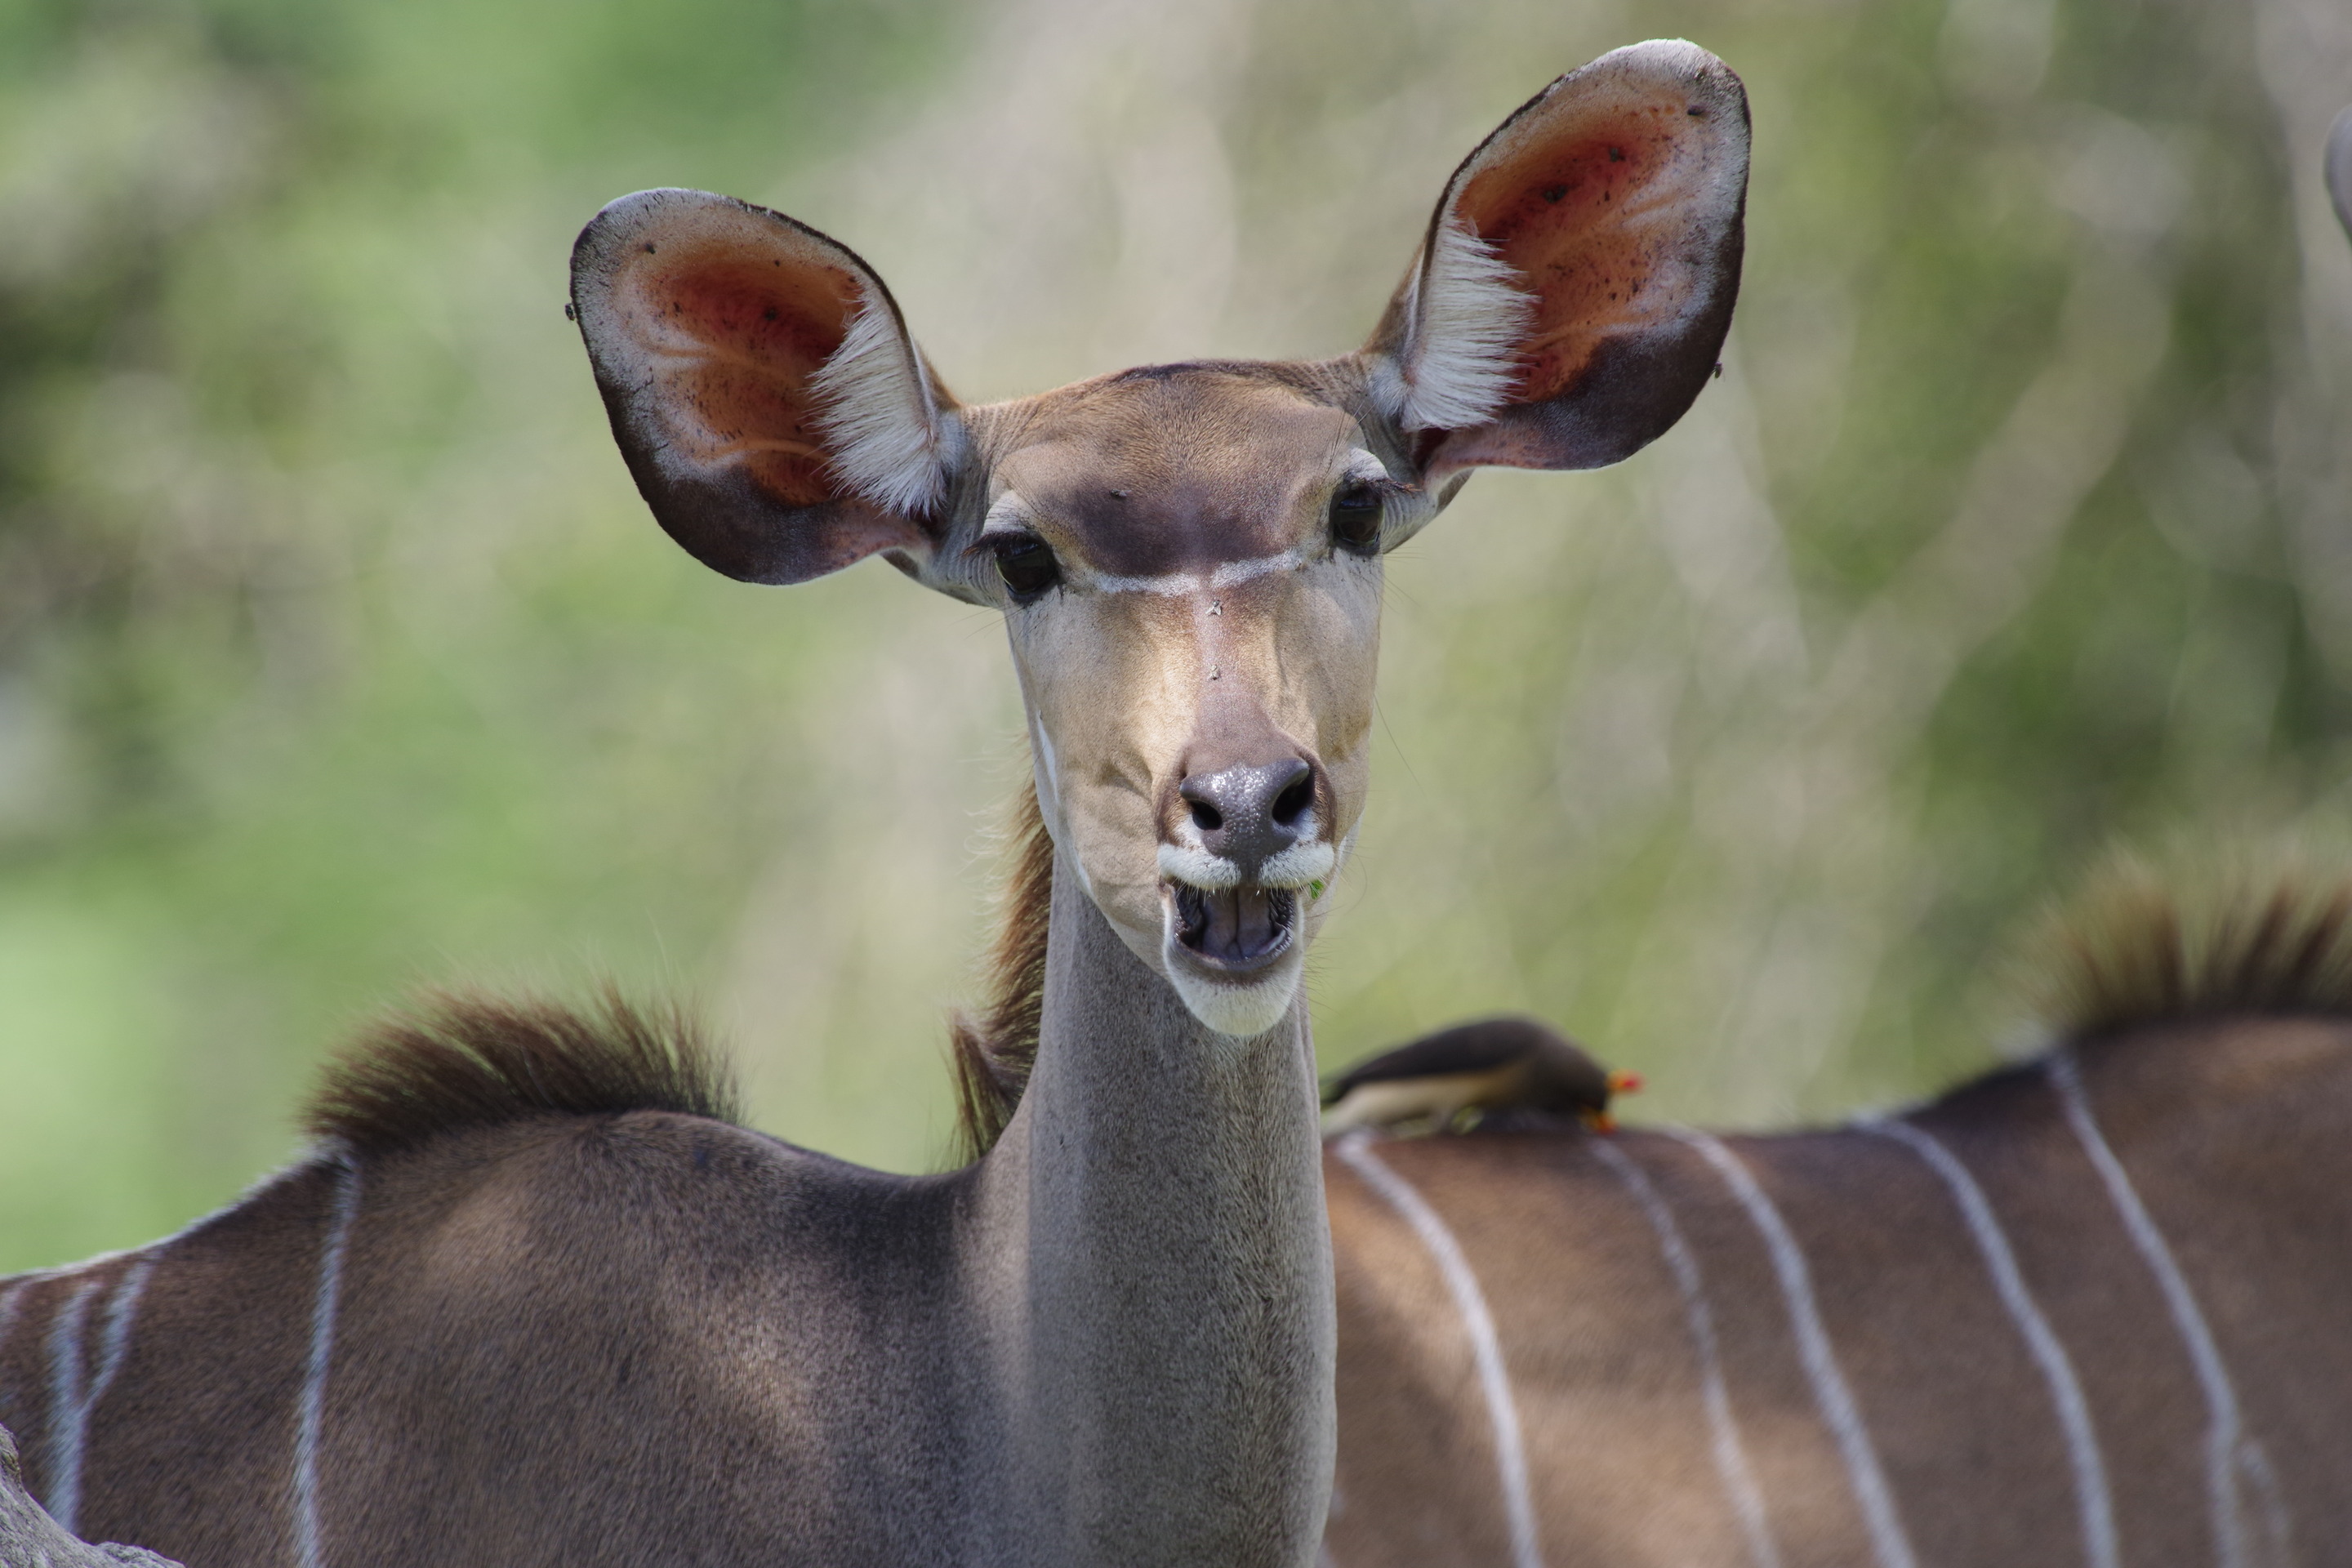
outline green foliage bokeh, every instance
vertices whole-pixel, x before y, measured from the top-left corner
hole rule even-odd
[[[939,1020],[982,945],[989,826],[1027,763],[995,625],[869,565],[789,593],[723,583],[667,544],[628,488],[562,308],[569,240],[599,203],[643,184],[700,184],[782,206],[866,254],[961,395],[1000,397],[1150,358],[1335,353],[1368,329],[1453,162],[1548,76],[1642,36],[1691,36],[1744,74],[1756,112],[1748,272],[1724,374],[1675,434],[1604,475],[1487,475],[1392,563],[1375,799],[1312,977],[1327,1061],[1481,1010],[1536,1010],[1648,1074],[1646,1114],[1759,1122],[1917,1093],[1990,1060],[2007,1020],[1984,970],[2005,935],[2109,844],[2341,826],[2352,687],[2352,257],[2316,189],[2317,131],[2352,89],[2352,26],[2325,0],[1794,0],[1433,5],[1415,0],[572,2],[0,4],[0,1270],[140,1242],[223,1200],[287,1154],[308,1076],[358,1021],[422,984],[573,987],[599,974],[695,996],[739,1047],[761,1125],[848,1157],[913,1170],[940,1156],[949,1114]]]

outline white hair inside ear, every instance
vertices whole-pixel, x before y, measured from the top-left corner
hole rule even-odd
[[[812,378],[810,384],[824,407],[819,422],[833,446],[833,463],[854,492],[887,511],[909,516],[924,514],[940,502],[963,433],[953,413],[940,407],[926,370],[888,303],[870,286],[838,349]]]
[[[1516,353],[1528,331],[1536,306],[1516,271],[1496,255],[1492,246],[1450,216],[1436,226],[1431,253],[1415,274],[1410,303],[1410,326],[1398,362],[1375,370],[1375,389],[1389,411],[1406,429],[1461,429],[1483,424],[1505,405],[1517,375]]]

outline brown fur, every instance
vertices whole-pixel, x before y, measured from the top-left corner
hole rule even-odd
[[[24,1436],[32,1491],[55,1509],[79,1463],[80,1529],[154,1547],[195,1568],[561,1563],[635,1568],[677,1562],[681,1541],[710,1565],[1048,1562],[1208,1563],[1287,1568],[1307,1562],[1325,1501],[1330,1445],[1331,1315],[1322,1200],[1303,1038],[1250,1055],[1221,1051],[1071,887],[1052,892],[1058,968],[1024,1123],[978,1168],[921,1178],[873,1173],[674,1108],[724,1109],[723,1088],[689,1033],[606,1001],[600,1013],[459,1001],[383,1030],[333,1076],[312,1127],[346,1146],[282,1173],[231,1208],[156,1245],[63,1271],[0,1281],[0,1419]],[[1167,1551],[1031,1503],[1065,1447]],[[1283,1132],[1299,1179],[1271,1181],[1237,1156],[1201,1168],[1226,1122],[1253,1115]],[[1062,1416],[1024,1430],[1006,1417],[996,1346],[1052,1344],[1029,1405]],[[304,1456],[314,1461],[316,1515],[300,1507]],[[1118,1375],[1112,1396],[1087,1395],[1106,1361]],[[1063,1051],[1117,1032],[1120,1052]],[[1110,1283],[1066,1282],[1073,1259]],[[1202,1255],[1238,1237],[1238,1262]],[[1116,1284],[1121,1310],[1095,1307]]]
[[[2352,1016],[2352,879],[2242,878],[2201,899],[2187,900],[2137,861],[2122,858],[2095,875],[2079,896],[2049,921],[2032,947],[2027,990],[2042,1020],[2063,1037],[2091,1037],[2159,1021],[2234,1014]]]
[[[1730,1410],[1781,1563],[1874,1562],[1853,1482],[1803,1366],[1790,1311],[1758,1230],[1719,1175],[1680,1139],[1636,1130],[1615,1139],[1527,1131],[1379,1142],[1370,1148],[1449,1227],[1491,1313],[1523,1435],[1538,1552],[1554,1568],[1754,1568],[1734,1502],[1716,1464],[1697,1345],[1660,1241],[1610,1156],[1643,1172],[1677,1223],[1711,1314]],[[2078,1058],[2088,1105],[2183,1272],[2276,1490],[2249,1479],[2240,1489],[2247,1567],[2342,1561],[2352,1532],[2352,1438],[2341,1394],[2352,1374],[2352,1205],[2343,1174],[2352,1135],[2352,1026],[2330,1018],[2209,1017],[2140,1027],[2087,1045]],[[2084,1562],[2075,1489],[2053,1398],[1951,1195],[1914,1152],[1864,1126],[1725,1140],[1780,1212],[1809,1268],[1823,1326],[1919,1562],[1949,1567]],[[2220,1561],[2205,1463],[2213,1422],[2169,1307],[2064,1118],[2045,1066],[2007,1068],[1910,1114],[1979,1184],[2051,1329],[2072,1358],[2111,1489],[2122,1563],[2202,1568]],[[1328,1165],[1340,1314],[1340,1458],[1326,1559],[1339,1568],[1480,1568],[1511,1560],[1491,1420],[1462,1319],[1427,1246],[1336,1152]]]
[[[1318,909],[1252,973],[1188,942],[1169,915],[1160,850],[1195,851],[1181,783],[1297,758],[1317,775],[1310,854],[1258,891],[1290,893],[1332,869],[1367,798],[1382,550],[1429,522],[1468,466],[1580,467],[1624,456],[1663,432],[1696,395],[1720,348],[1737,281],[1748,131],[1737,78],[1692,45],[1623,50],[1556,84],[1463,166],[1435,220],[1436,247],[1365,351],[1286,369],[1186,366],[965,409],[929,377],[879,279],[850,251],[786,217],[700,192],[639,192],[600,213],[574,249],[573,305],[625,459],[661,525],[707,565],[751,582],[799,582],[877,552],[934,589],[1005,610],[1056,856],[1026,833],[993,1009],[958,1040],[972,1142],[1026,1099],[987,1159],[950,1175],[893,1177],[704,1119],[726,1096],[682,1026],[463,1002],[384,1031],[331,1078],[311,1119],[333,1151],[191,1233],[109,1264],[5,1286],[26,1314],[0,1348],[0,1395],[42,1401],[43,1482],[112,1534],[200,1522],[212,1563],[656,1564],[1123,1563],[1297,1568],[1314,1559],[1336,1445],[1334,1281],[1300,977]],[[1527,179],[1549,213],[1566,138],[1641,184],[1610,175],[1591,248],[1547,220],[1473,233]],[[1546,342],[1516,342],[1517,277],[1486,253],[1540,230],[1523,255]],[[175,1447],[168,1413],[257,1396],[261,1415],[205,1413],[207,1440]],[[1377,533],[1344,527],[1332,503],[1362,485],[1379,493]],[[1045,549],[1061,592],[1016,568]],[[1605,314],[1566,349],[1580,307]]]
[[[2352,880],[2242,877],[2214,894],[2180,898],[2137,864],[2119,861],[2044,925],[2035,944],[2042,1016],[2073,1046],[2090,1110],[2180,1268],[2273,1480],[2242,1484],[2239,1517],[2250,1564],[2336,1560],[2352,1519],[2339,1479],[2352,1454],[2339,1396],[2352,1368],[2343,1155],[2352,1119]],[[1450,1227],[1492,1313],[1523,1433],[1538,1549],[1549,1563],[1752,1563],[1732,1498],[1714,1462],[1696,1348],[1658,1238],[1605,1154],[1643,1171],[1678,1223],[1711,1311],[1729,1402],[1770,1535],[1786,1563],[1871,1560],[1852,1481],[1808,1381],[1769,1257],[1720,1177],[1677,1139],[1637,1131],[1615,1139],[1486,1131],[1371,1145]],[[1825,1331],[1882,1462],[1898,1518],[1923,1559],[1955,1564],[2080,1560],[2078,1503],[2051,1394],[1949,1194],[1915,1152],[1866,1126],[1727,1141],[1779,1207],[1809,1266]],[[2192,1564],[2221,1559],[2204,1463],[2213,1419],[2168,1305],[2062,1113],[2047,1061],[2000,1069],[1908,1114],[1977,1181],[2050,1328],[2072,1356],[2111,1490],[2122,1562]],[[1329,1183],[1341,1311],[1341,1455],[1327,1558],[1344,1568],[1508,1560],[1493,1428],[1459,1314],[1422,1239],[1336,1158]]]
[[[994,1145],[1016,1109],[1035,1060],[1045,988],[1045,962],[1055,848],[1042,818],[1034,782],[1025,784],[1015,801],[1001,848],[1008,874],[998,902],[999,932],[990,955],[990,995],[980,1014],[959,1009],[950,1016],[950,1066],[955,1079],[958,1121],[953,1149],[957,1164],[976,1161]]]
[[[306,1130],[370,1157],[411,1148],[457,1129],[490,1127],[544,1113],[616,1114],[633,1110],[666,1110],[730,1121],[739,1121],[735,1088],[725,1067],[683,1013],[672,1008],[648,1016],[607,987],[596,1010],[578,1011],[548,1002],[445,994],[377,1025],[328,1069],[306,1112]]]

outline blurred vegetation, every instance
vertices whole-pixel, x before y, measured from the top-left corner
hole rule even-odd
[[[787,593],[704,574],[651,527],[612,450],[562,299],[570,237],[603,200],[648,184],[699,184],[772,203],[844,237],[877,265],[958,392],[1001,397],[1152,357],[1334,353],[1370,327],[1451,163],[1549,74],[1642,36],[1694,37],[1745,75],[1758,128],[1748,279],[1725,374],[1676,433],[1605,475],[1487,475],[1393,563],[1375,803],[1312,976],[1327,1060],[1481,1009],[1532,1008],[1650,1074],[1649,1115],[1759,1121],[1920,1092],[1989,1060],[2009,1019],[1981,975],[2002,939],[2109,843],[2341,828],[2352,806],[2352,258],[2316,185],[2318,136],[2352,83],[2352,22],[2333,0],[1664,0],[1646,5],[1359,0],[667,1],[226,0],[88,5],[0,0],[0,1269],[133,1243],[185,1221],[285,1156],[308,1075],[355,1020],[424,983],[570,987],[598,973],[697,996],[739,1042],[761,1125],[844,1155],[911,1170],[938,1158],[948,1118],[938,1020],[981,945],[986,828],[1026,763],[996,626],[873,565]]]

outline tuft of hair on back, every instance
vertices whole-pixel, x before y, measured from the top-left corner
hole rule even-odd
[[[988,999],[978,1012],[959,1009],[950,1016],[950,1057],[956,1094],[957,1121],[951,1159],[959,1166],[977,1160],[993,1146],[1014,1113],[1035,1061],[1042,1015],[1055,849],[1042,816],[1033,780],[1020,792],[1000,837],[1007,873],[997,900],[998,933],[988,958]]]
[[[2213,878],[2189,877],[2187,895],[2137,858],[2118,856],[2093,874],[2079,895],[2045,921],[2025,957],[2026,993],[2040,1021],[2063,1037],[2083,1038],[2168,1020],[2232,1014],[2352,1016],[2352,875],[2233,870]]]
[[[652,1109],[737,1122],[740,1119],[732,1076],[688,1016],[676,1007],[643,1012],[608,985],[594,1005],[583,1010],[543,1000],[438,993],[373,1025],[328,1068],[305,1112],[306,1131],[368,1157],[412,1148],[450,1131],[499,1125],[544,1114],[605,1115]]]

